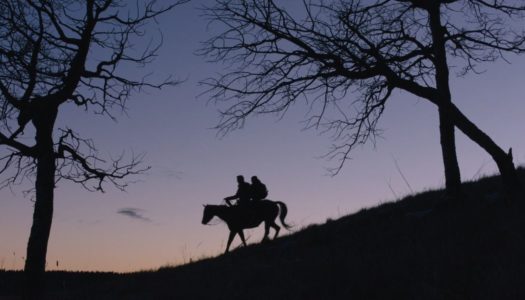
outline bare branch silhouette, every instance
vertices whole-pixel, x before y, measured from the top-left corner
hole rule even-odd
[[[303,1],[303,12],[291,11],[271,0],[217,0],[215,5],[204,10],[207,18],[223,30],[204,43],[200,53],[213,62],[228,62],[228,72],[204,81],[211,99],[219,103],[226,101],[229,105],[221,113],[222,118],[216,128],[223,134],[242,127],[249,116],[260,114],[284,114],[293,104],[304,103],[312,108],[305,126],[333,133],[335,143],[327,156],[339,161],[332,173],[339,172],[355,147],[365,143],[376,136],[378,123],[387,102],[395,91],[403,91],[433,103],[439,110],[441,143],[445,168],[447,191],[452,198],[459,197],[461,181],[455,146],[455,126],[488,152],[496,162],[509,189],[516,190],[519,184],[511,155],[503,150],[460,111],[453,103],[450,87],[450,61],[461,68],[458,76],[478,71],[479,64],[505,58],[506,53],[522,54],[525,50],[525,35],[520,27],[525,15],[524,6],[512,1],[453,0],[433,1],[408,0],[342,1]]]
[[[59,1],[53,0],[8,0],[0,2],[0,85],[0,144],[5,152],[0,158],[0,172],[8,178],[2,181],[0,187],[15,184],[28,177],[35,180],[35,206],[33,224],[29,240],[25,268],[28,279],[29,297],[37,295],[45,267],[45,260],[53,210],[53,190],[57,181],[64,179],[78,183],[90,190],[104,191],[103,183],[109,183],[120,189],[124,189],[128,183],[128,176],[142,173],[149,168],[141,166],[143,155],[133,156],[128,159],[123,155],[104,161],[91,140],[81,138],[69,128],[55,129],[56,119],[62,106],[76,106],[92,112],[115,118],[112,113],[116,109],[124,110],[127,101],[132,94],[149,88],[156,89],[174,85],[179,82],[169,77],[160,80],[148,75],[134,76],[129,67],[142,67],[152,62],[162,44],[162,37],[151,39],[145,47],[137,47],[136,41],[145,37],[158,16],[169,11],[188,0],[176,0],[160,5],[155,1],[136,1],[135,6],[126,1],[114,0]],[[29,134],[35,138],[34,143],[26,143]],[[55,135],[56,130],[59,136],[57,141]]]

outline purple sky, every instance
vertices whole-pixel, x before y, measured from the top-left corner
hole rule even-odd
[[[286,202],[289,208],[289,218],[295,230],[384,202],[411,193],[396,168],[395,160],[414,191],[442,187],[444,182],[438,132],[437,111],[432,105],[405,93],[397,93],[391,100],[380,123],[384,132],[374,148],[371,143],[357,150],[337,177],[328,177],[326,169],[337,163],[318,158],[328,151],[331,139],[314,131],[301,131],[306,108],[299,105],[290,110],[282,121],[273,116],[250,118],[245,128],[220,139],[212,128],[218,121],[217,107],[207,103],[207,98],[198,82],[220,71],[224,66],[209,64],[193,53],[210,34],[195,8],[206,1],[194,1],[159,19],[164,38],[164,45],[157,60],[149,67],[159,76],[172,74],[187,81],[177,87],[135,95],[130,99],[127,114],[115,113],[120,121],[114,122],[102,116],[88,114],[71,106],[63,108],[59,122],[68,125],[85,136],[93,138],[102,154],[116,156],[123,151],[147,154],[145,162],[153,167],[124,193],[109,188],[106,194],[86,192],[79,186],[64,182],[59,183],[55,195],[55,214],[48,254],[48,269],[61,269],[76,270],[133,271],[178,264],[224,251],[227,234],[226,225],[201,226],[202,204],[220,204],[222,198],[236,192],[236,174],[257,175],[269,187],[269,198]],[[523,99],[525,58],[509,57],[513,64],[499,63],[487,66],[485,73],[453,81],[453,99],[462,110],[504,148],[513,147],[516,164],[525,164],[525,146],[524,127],[525,103]],[[30,197],[24,197],[22,192],[28,185],[0,191],[0,269],[22,268],[33,209]],[[463,180],[494,173],[497,169],[491,159],[474,144],[458,133],[458,152]],[[262,229],[248,230],[249,243],[262,239]]]

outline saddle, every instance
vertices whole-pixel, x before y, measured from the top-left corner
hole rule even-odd
[[[231,207],[231,208],[235,209],[237,213],[251,219],[252,218],[256,216],[262,204],[261,201],[250,201],[245,203],[236,205]]]

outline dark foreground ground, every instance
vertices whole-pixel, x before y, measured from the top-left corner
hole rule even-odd
[[[386,204],[319,225],[311,226],[292,235],[261,245],[250,246],[219,257],[200,261],[176,268],[164,268],[157,271],[127,274],[50,272],[47,277],[47,299],[310,299],[525,299],[525,200],[507,204],[501,198],[499,178],[491,177],[465,184],[467,198],[455,203],[443,203],[443,191],[431,191],[408,197],[400,201]],[[15,299],[21,283],[21,273],[0,271],[0,299]],[[525,179],[525,169],[519,171]]]

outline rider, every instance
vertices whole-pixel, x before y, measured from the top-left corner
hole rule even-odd
[[[264,199],[268,196],[268,192],[266,186],[259,180],[257,176],[252,176],[251,179],[251,197],[253,201],[259,201]]]
[[[235,195],[224,198],[224,199],[229,206],[232,206],[231,200],[237,199],[237,205],[244,205],[249,203],[250,202],[251,194],[251,188],[250,184],[244,181],[244,177],[242,175],[238,175],[237,178],[238,185],[238,189]]]

